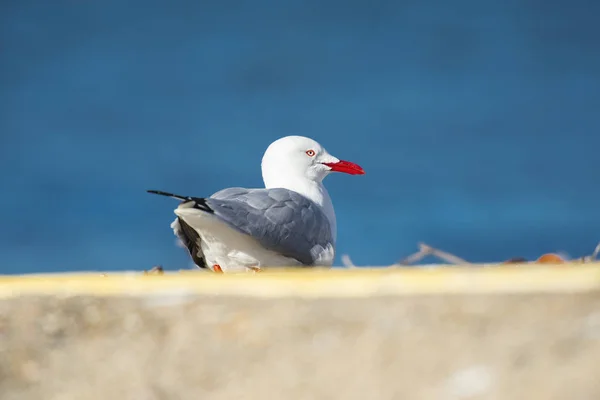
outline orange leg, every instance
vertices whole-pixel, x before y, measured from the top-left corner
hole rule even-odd
[[[260,272],[263,270],[259,267],[249,267],[249,269],[250,269],[256,273]]]
[[[213,271],[217,273],[223,273],[223,271],[220,265],[216,264],[214,265],[213,266]]]

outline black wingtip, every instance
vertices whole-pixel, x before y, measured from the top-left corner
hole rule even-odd
[[[167,192],[155,190],[147,190],[148,193],[160,195],[175,198],[181,200],[190,200],[192,199],[188,196],[182,196]]]
[[[165,192],[156,190],[147,190],[147,193],[157,194],[160,195],[170,196],[173,194]]]
[[[154,190],[147,190],[148,193],[161,195],[174,198],[180,200],[184,203],[189,202],[193,202],[192,207],[199,210],[210,213],[214,213],[214,210],[210,208],[208,204],[206,203],[206,199],[197,197],[182,196],[167,192]]]

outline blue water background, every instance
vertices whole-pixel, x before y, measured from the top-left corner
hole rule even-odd
[[[589,253],[600,239],[600,200],[598,148],[600,141],[600,2],[523,0],[390,1],[384,0],[121,1],[7,0],[0,7],[0,273],[140,269],[159,264],[170,270],[189,266],[186,251],[175,246],[170,224],[176,202],[144,193],[149,187],[201,196],[229,186],[261,186],[260,159],[269,142],[288,134],[308,135],[321,142],[332,154],[361,164],[368,173],[363,177],[335,175],[326,179],[338,216],[338,257],[347,252],[358,265],[386,265],[410,254],[420,240],[476,262],[501,260],[515,256],[533,258],[546,251],[564,251],[575,257]]]

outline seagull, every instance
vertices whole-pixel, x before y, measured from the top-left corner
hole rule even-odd
[[[322,182],[332,171],[355,175],[364,175],[364,170],[357,164],[337,158],[328,153],[324,147],[311,138],[300,136],[286,136],[271,143],[263,155],[261,166],[265,188],[247,188],[235,187],[223,189],[206,198],[183,196],[156,190],[148,190],[149,193],[171,197],[182,201],[174,211],[177,217],[170,225],[175,235],[187,249],[195,265],[202,269],[220,273],[229,272],[258,272],[267,267],[296,267],[331,266],[334,260],[337,232],[336,217],[331,199]]]

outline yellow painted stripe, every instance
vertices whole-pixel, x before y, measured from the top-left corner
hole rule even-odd
[[[168,272],[162,275],[145,275],[140,272],[117,272],[104,274],[96,272],[17,275],[0,275],[0,298],[7,298],[25,295],[92,295],[109,296],[167,294],[241,295],[263,297],[365,297],[369,296],[450,293],[463,294],[490,293],[566,292],[600,291],[600,263],[589,264],[561,265],[516,265],[488,268],[460,267],[426,268],[375,268],[341,269],[287,270],[266,271],[256,274],[218,274],[196,271]]]

